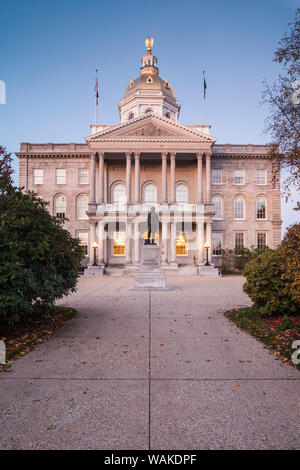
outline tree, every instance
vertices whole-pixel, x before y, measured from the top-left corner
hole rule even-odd
[[[300,223],[296,223],[288,228],[288,230],[283,239],[281,246],[281,252],[284,260],[283,265],[283,272],[282,279],[289,283],[289,291],[291,296],[295,302],[298,302],[300,311]]]
[[[300,80],[300,8],[296,10],[294,22],[289,24],[289,30],[279,42],[279,46],[274,54],[274,61],[283,65],[283,72],[279,76],[277,82],[271,85],[264,81],[263,101],[270,105],[270,113],[266,121],[266,131],[271,135],[270,151],[270,155],[279,162],[279,167],[288,170],[289,174],[285,181],[284,188],[287,198],[289,198],[291,183],[298,189],[300,189]]]
[[[51,215],[47,209],[47,203],[38,197],[32,192],[27,192],[13,186],[10,176],[11,172],[10,162],[8,154],[4,151],[1,159],[0,186],[0,319],[11,323],[20,320],[22,316],[35,313],[42,314],[48,311],[57,299],[75,290],[78,276],[78,266],[84,254],[78,240],[74,238],[62,227],[63,221]]]
[[[11,153],[7,152],[6,148],[0,145],[0,192],[4,191],[7,186],[11,183],[11,176],[13,172],[12,167],[11,165],[12,161]]]

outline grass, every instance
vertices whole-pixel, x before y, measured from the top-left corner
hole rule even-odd
[[[275,358],[279,358],[300,371],[300,365],[293,364],[291,357],[294,351],[291,347],[293,341],[300,340],[300,315],[295,316],[296,320],[295,325],[292,329],[280,330],[273,322],[277,319],[272,317],[264,318],[254,313],[252,307],[246,307],[242,308],[229,310],[224,313],[225,317],[235,323],[238,327],[247,332],[264,344],[266,348],[272,351]]]
[[[43,316],[29,316],[12,326],[8,326],[5,324],[0,322],[0,332],[1,330],[0,340],[4,340],[6,347],[6,364],[0,365],[0,372],[5,370],[10,367],[11,363],[16,359],[22,357],[31,350],[37,348],[39,344],[48,340],[54,334],[56,330],[64,326],[73,318],[77,315],[77,311],[71,308],[55,306],[52,311]]]

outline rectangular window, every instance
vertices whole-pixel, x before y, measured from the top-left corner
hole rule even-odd
[[[88,169],[79,169],[78,172],[78,184],[88,184]]]
[[[176,239],[176,255],[183,256],[181,255],[186,255],[188,254],[187,245],[187,239],[183,232],[182,234],[177,234]]]
[[[212,184],[221,184],[222,182],[222,170],[220,169],[212,169]]]
[[[236,185],[243,185],[244,183],[244,170],[236,170],[235,172],[235,176],[234,180]]]
[[[244,219],[244,202],[243,198],[239,197],[236,197],[234,201],[234,218],[237,219]]]
[[[256,202],[256,207],[257,219],[260,219],[265,220],[266,218],[266,199],[263,197],[259,197]]]
[[[114,232],[113,247],[113,254],[115,255],[124,256],[125,254],[125,232]]]
[[[66,170],[64,169],[56,169],[56,184],[66,184]]]
[[[212,232],[212,254],[215,256],[219,256],[222,254],[223,244],[223,236],[222,232]]]
[[[78,230],[77,235],[78,240],[79,238],[80,244],[80,245],[84,247],[84,251],[86,256],[88,255],[88,243],[89,233],[85,231],[83,232],[79,232]]]
[[[43,184],[43,169],[34,169],[33,172],[33,184]]]
[[[235,233],[235,249],[244,248],[244,233],[242,232],[238,233]]]
[[[265,185],[267,180],[266,170],[257,170],[257,184],[260,185]]]
[[[266,233],[257,233],[257,247],[259,250],[263,250],[267,245],[266,240]]]

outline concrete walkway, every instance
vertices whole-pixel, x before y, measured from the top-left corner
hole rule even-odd
[[[81,278],[78,292],[59,303],[77,308],[79,315],[49,341],[14,363],[9,372],[0,373],[0,449],[278,449],[299,448],[300,397],[300,373],[273,357],[260,343],[241,331],[222,316],[225,309],[249,304],[249,300],[242,290],[243,278],[231,277],[213,279],[175,276],[167,279],[174,290],[166,292],[144,292],[128,291],[132,278]]]

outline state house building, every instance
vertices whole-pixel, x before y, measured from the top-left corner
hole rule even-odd
[[[135,270],[139,264],[141,246],[146,235],[148,211],[154,206],[159,216],[160,227],[155,239],[161,250],[161,258],[163,269],[170,272],[200,273],[206,257],[205,243],[209,243],[208,257],[211,262],[218,265],[222,248],[277,246],[281,239],[280,184],[274,161],[269,158],[266,146],[248,144],[244,145],[216,144],[216,138],[210,136],[210,125],[184,125],[179,122],[180,104],[169,81],[160,76],[157,66],[157,59],[152,53],[152,39],[146,38],[147,53],[143,57],[139,76],[129,82],[119,106],[120,124],[91,124],[91,135],[85,138],[85,143],[21,143],[17,156],[20,160],[20,185],[35,192],[50,203],[48,208],[54,216],[67,216],[65,226],[86,248],[86,265],[93,263],[93,243],[97,243],[97,263],[105,266],[105,272],[109,274],[127,273]]]

